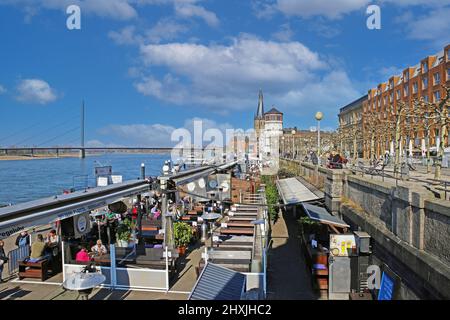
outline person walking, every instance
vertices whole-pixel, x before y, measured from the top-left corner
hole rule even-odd
[[[0,242],[0,283],[4,282],[4,280],[2,278],[2,274],[5,262],[6,264],[8,260],[8,258],[5,253],[4,248],[4,243],[1,239]]]

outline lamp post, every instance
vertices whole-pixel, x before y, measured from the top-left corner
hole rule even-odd
[[[318,149],[317,147],[318,159],[318,163],[320,166],[320,147],[321,149],[320,142],[320,122],[323,118],[323,113],[319,111],[315,115],[315,119],[316,119],[318,123],[317,127],[317,131],[318,135],[317,136],[317,143]]]
[[[281,138],[282,142],[282,157],[284,157],[286,152],[285,151],[285,139],[284,134]]]
[[[294,153],[294,140],[296,132],[296,131],[294,128],[291,132],[292,136],[292,159],[294,159],[295,158]]]

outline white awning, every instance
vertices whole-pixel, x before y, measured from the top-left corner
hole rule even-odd
[[[321,199],[317,195],[310,191],[305,185],[295,178],[289,178],[285,179],[277,180],[277,188],[282,198],[285,205],[297,204],[308,201],[316,200]]]
[[[317,221],[322,223],[331,225],[343,228],[349,228],[350,226],[341,219],[337,217],[330,214],[325,208],[313,205],[306,203],[302,203],[303,209],[304,207],[305,212],[311,220]]]

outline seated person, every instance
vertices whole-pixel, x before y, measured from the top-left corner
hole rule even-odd
[[[75,258],[76,262],[89,262],[91,259],[86,248],[82,247],[81,247],[80,251],[77,253]]]
[[[31,245],[31,250],[29,262],[37,262],[43,259],[49,257],[46,255],[44,255],[46,246],[44,242],[44,240],[42,234],[38,234],[37,237],[36,241]]]
[[[152,219],[156,220],[160,217],[161,213],[160,209],[159,211],[159,207],[160,206],[156,205],[151,209],[151,215]]]
[[[105,246],[103,245],[101,240],[97,240],[97,241],[96,245],[91,248],[91,250],[95,255],[100,256],[106,254],[107,254],[107,250]]]

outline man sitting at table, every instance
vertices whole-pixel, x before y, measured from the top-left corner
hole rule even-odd
[[[95,255],[100,256],[106,254],[107,254],[107,250],[105,246],[103,245],[101,240],[97,240],[96,246],[95,244],[91,249],[91,250]]]

